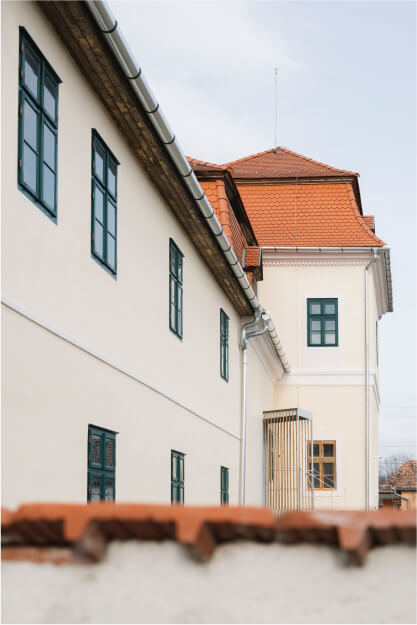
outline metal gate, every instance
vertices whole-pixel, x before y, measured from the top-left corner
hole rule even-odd
[[[265,471],[265,500],[266,506],[276,513],[280,513],[295,510],[308,510],[314,508],[314,493],[311,482],[308,478],[308,446],[313,439],[313,425],[311,412],[295,408],[291,409],[268,411],[264,412],[263,427],[264,431]]]

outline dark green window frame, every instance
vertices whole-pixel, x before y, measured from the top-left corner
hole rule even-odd
[[[229,505],[229,469],[221,465],[220,476],[220,501],[221,505]]]
[[[117,169],[119,162],[94,128],[92,134],[92,168],[91,213],[92,217],[91,226],[91,252],[93,257],[108,271],[115,277],[117,273]]]
[[[228,340],[229,334],[229,318],[226,314],[223,309],[220,309],[220,375],[224,380],[228,381],[229,377],[229,344]]]
[[[19,98],[18,121],[18,188],[56,223],[57,219],[57,182],[58,168],[57,164],[58,138],[58,85],[62,82],[24,28],[20,26],[19,33]]]
[[[169,244],[169,327],[179,338],[183,338],[183,254],[171,238]]]
[[[182,453],[171,449],[171,503],[180,504],[184,504],[184,461],[185,455]]]
[[[307,301],[307,345],[313,347],[334,347],[338,346],[338,298],[309,298]]]
[[[116,457],[116,432],[111,431],[95,426],[89,425],[88,430],[88,470],[87,493],[87,501],[115,501],[115,479]]]

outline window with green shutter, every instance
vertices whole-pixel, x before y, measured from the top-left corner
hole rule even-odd
[[[58,122],[58,86],[61,81],[23,27],[20,27],[19,52],[19,101],[18,124],[18,185],[21,191],[28,197],[46,214],[56,223],[57,217],[57,144]]]
[[[220,474],[220,499],[221,505],[229,505],[229,469],[222,466]]]
[[[229,377],[229,346],[228,342],[229,328],[229,318],[221,308],[220,310],[220,371],[221,377],[227,381]]]
[[[116,457],[115,453],[116,441],[116,433],[93,426],[89,426],[88,431],[88,473],[87,500],[92,502],[105,501],[113,501],[115,498],[115,467]]]
[[[171,503],[175,503],[184,504],[184,454],[175,450],[171,450]]]
[[[338,300],[334,297],[329,299],[307,299],[307,326],[308,346],[318,347],[319,346],[338,346]]]
[[[91,250],[95,259],[113,275],[117,275],[117,173],[118,161],[95,130],[92,131],[92,217]]]
[[[171,330],[181,339],[183,335],[183,255],[172,239],[170,239],[169,252],[169,325]]]

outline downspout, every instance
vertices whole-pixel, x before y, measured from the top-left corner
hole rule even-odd
[[[240,285],[249,304],[256,313],[260,308],[260,304],[234,251],[221,225],[184,154],[174,134],[168,124],[145,78],[141,69],[134,58],[119,26],[107,4],[102,0],[86,0],[86,5],[124,74],[171,159],[176,169],[205,219],[231,269]],[[290,372],[289,364],[273,323],[270,318],[267,329],[278,357],[285,371]]]
[[[242,376],[241,429],[240,462],[239,504],[243,506],[245,502],[246,463],[246,434],[247,412],[247,367],[248,363],[247,354],[248,343],[249,339],[258,336],[265,334],[268,330],[270,316],[268,312],[260,308],[255,311],[253,320],[243,325],[241,330],[242,362]],[[247,332],[248,328],[256,326],[261,319],[263,322],[263,328],[252,332]]]
[[[392,487],[391,488],[395,496],[399,497],[401,499],[405,500],[407,503],[407,509],[409,509],[409,499],[403,496],[397,492],[396,488]]]
[[[368,275],[369,267],[376,262],[378,256],[377,251],[374,251],[374,258],[365,266],[365,392],[366,414],[366,423],[365,430],[366,430],[365,443],[365,509],[369,511],[369,492],[370,488],[369,467],[370,423],[369,408],[369,321],[368,317],[369,313],[368,306]]]

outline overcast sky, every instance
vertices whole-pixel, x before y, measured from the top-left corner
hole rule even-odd
[[[416,119],[416,6],[414,2],[340,1],[200,2],[113,0],[110,5],[138,62],[186,154],[209,161],[222,163],[273,147],[274,130],[274,66],[279,68],[278,144],[305,155],[336,167],[359,172],[364,213],[375,215],[376,232],[391,248],[395,313],[384,315],[380,323],[381,405],[381,454],[403,452],[414,455],[416,435]]]

